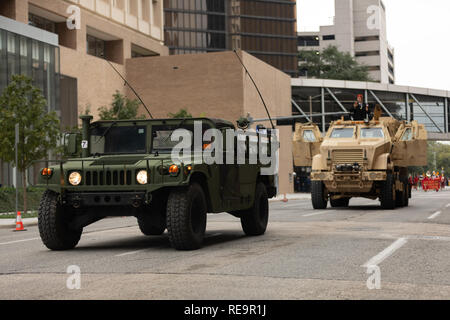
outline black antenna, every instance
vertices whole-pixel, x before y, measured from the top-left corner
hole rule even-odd
[[[153,115],[151,113],[148,108],[139,95],[130,84],[122,75],[113,65],[111,62],[106,59],[104,60],[108,62],[108,63],[120,77],[121,77],[125,84],[126,85],[129,87],[140,101],[148,113],[151,119],[154,119]]]
[[[234,50],[234,52],[236,55],[238,59],[248,75],[255,87],[263,104],[270,121],[272,128],[275,129],[275,127],[272,119],[266,104],[262,95],[252,76],[248,70],[239,56],[236,50]]]

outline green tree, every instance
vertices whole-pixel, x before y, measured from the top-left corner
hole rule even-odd
[[[47,102],[39,89],[33,86],[32,79],[23,75],[13,75],[10,83],[4,90],[0,98],[0,159],[6,162],[12,163],[22,174],[22,178],[24,209],[25,213],[27,210],[27,194],[26,190],[27,183],[26,170],[32,165],[34,161],[46,158],[51,151],[56,150],[60,136],[60,123],[56,113],[47,111]],[[15,163],[15,125],[19,124],[18,164]]]
[[[337,47],[333,46],[328,46],[322,53],[318,53],[315,51],[301,51],[299,54],[300,61],[306,61],[299,67],[299,71],[307,70],[307,77],[312,78],[359,81],[373,81],[370,77],[368,67],[364,65],[359,64],[350,54],[339,51]]]
[[[118,91],[113,95],[113,101],[110,107],[102,106],[104,107],[99,108],[99,115],[101,120],[120,120],[141,119],[145,119],[145,116],[138,116],[138,110],[141,103],[137,100],[132,100],[126,97]]]
[[[181,109],[176,113],[170,113],[167,115],[171,118],[178,119],[191,118],[193,117],[192,114],[189,113],[187,109]]]
[[[450,176],[450,145],[436,142],[428,142],[428,149],[427,153],[428,165],[423,167],[415,167],[410,170],[412,172],[419,175],[424,173],[436,171],[442,174],[442,168],[444,168],[445,176]]]

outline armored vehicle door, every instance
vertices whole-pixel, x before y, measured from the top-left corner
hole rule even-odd
[[[401,125],[396,135],[392,154],[393,160],[396,161],[395,165],[407,167],[410,166],[423,166],[427,165],[427,133],[424,125],[420,124],[416,121],[412,121],[411,123]]]
[[[229,210],[230,208],[234,208],[240,201],[240,195],[241,191],[240,184],[239,173],[241,169],[237,162],[237,138],[233,137],[227,136],[227,130],[222,130],[223,139],[223,150],[224,154],[223,157],[224,163],[218,167],[220,167],[220,178],[221,192],[222,204],[225,210]],[[227,139],[231,139],[229,138],[234,139],[233,148],[227,148]]]
[[[317,125],[313,124],[305,124],[297,123],[295,131],[293,145],[294,165],[297,167],[312,167],[312,160],[315,155],[319,154],[320,150],[320,146],[322,142],[322,138],[321,133]]]

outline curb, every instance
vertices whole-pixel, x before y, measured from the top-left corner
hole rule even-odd
[[[311,195],[306,193],[304,194],[287,194],[286,197],[288,201],[293,200],[309,200],[311,199]],[[277,197],[270,199],[269,198],[269,202],[280,202],[284,200],[284,195],[278,195]]]
[[[9,229],[9,228],[13,229],[16,227],[16,223],[15,219],[0,219],[0,229]],[[22,219],[25,229],[26,228],[30,226],[36,226],[38,223],[38,218],[25,218],[27,219]]]

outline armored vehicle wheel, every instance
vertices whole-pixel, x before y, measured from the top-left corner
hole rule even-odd
[[[330,203],[333,208],[348,207],[349,205],[350,198],[341,198],[339,199],[334,200],[332,199],[331,198]]]
[[[311,195],[313,207],[315,209],[326,209],[328,204],[328,195],[326,194],[326,190],[325,186],[322,181],[312,181],[311,190]]]
[[[411,192],[411,189],[408,181],[406,180],[404,183],[405,192],[404,197],[403,205],[404,207],[408,207],[409,205],[409,200]]]
[[[78,230],[72,230],[69,226],[67,220],[67,216],[63,210],[57,193],[48,190],[44,192],[44,193],[40,203],[38,214],[38,226],[41,239],[46,247],[51,250],[66,250],[73,249],[78,243],[82,233],[82,229]]]
[[[396,192],[396,199],[395,204],[396,202],[396,207],[407,207],[409,204],[409,184],[407,178],[402,178],[401,181],[403,185],[403,191],[400,191]]]
[[[269,209],[268,196],[266,188],[263,183],[258,183],[256,187],[255,199],[254,204],[252,208],[241,213],[241,223],[244,233],[248,236],[256,236],[263,235],[266,231],[268,223],[269,217]]]
[[[141,231],[144,235],[149,236],[155,236],[162,235],[166,229],[166,227],[165,223],[162,223],[158,221],[154,221],[153,219],[147,218],[138,218],[138,224]]]
[[[388,175],[387,173],[386,181],[383,182],[381,188],[380,194],[380,198],[381,206],[383,209],[392,210],[396,208],[395,192],[394,185],[394,179],[393,175],[389,173]]]
[[[173,190],[169,196],[167,206],[167,227],[170,241],[172,246],[178,250],[192,250],[199,249],[202,245],[206,228],[207,216],[207,208],[205,195],[200,185],[194,183],[187,190]]]

